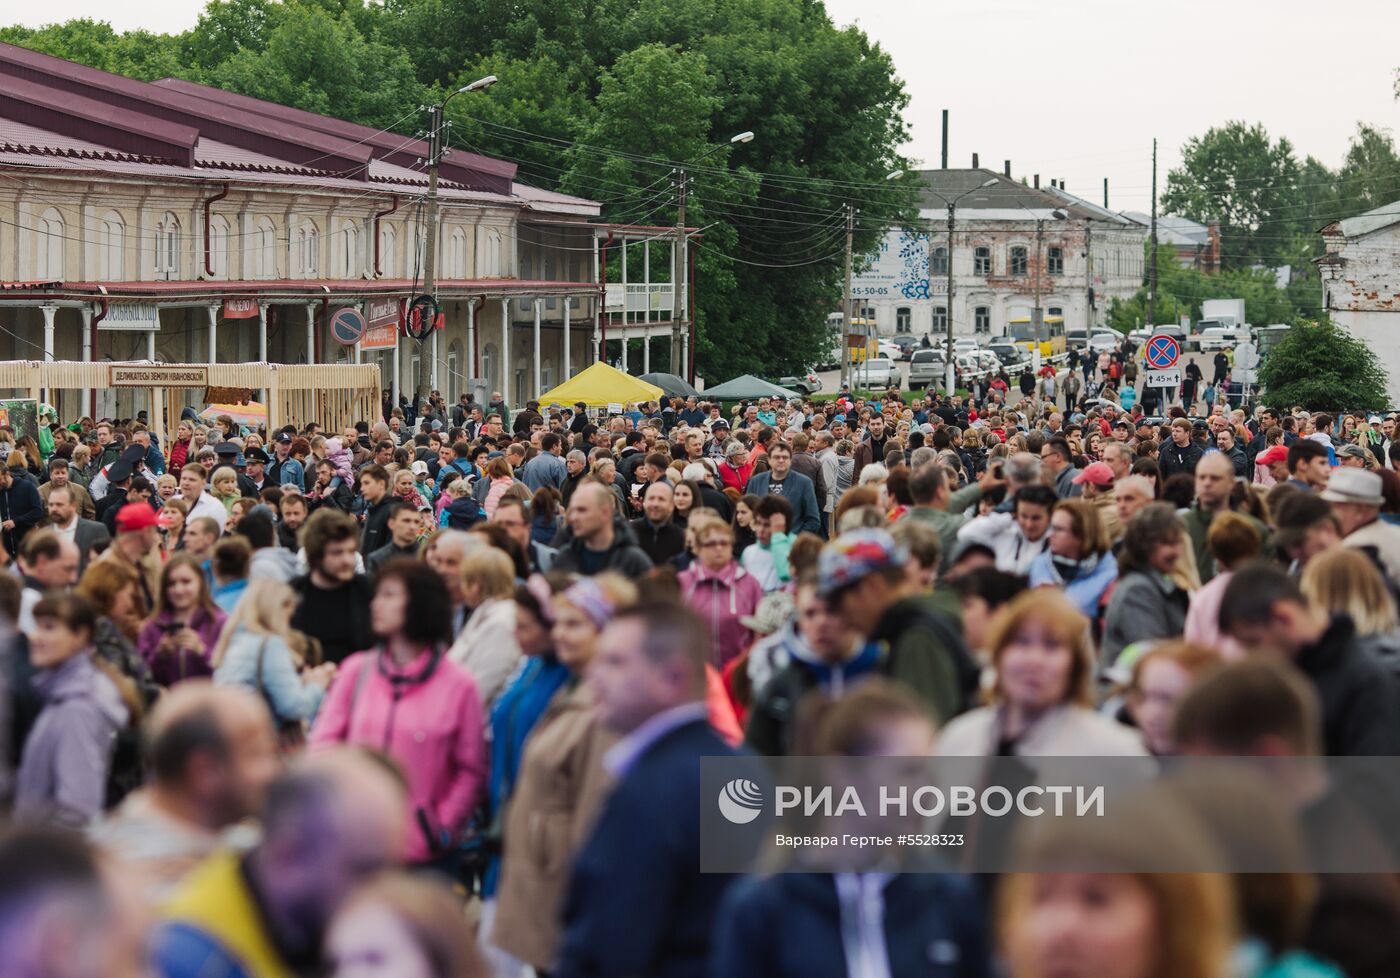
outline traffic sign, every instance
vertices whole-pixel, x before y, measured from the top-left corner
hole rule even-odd
[[[361,340],[367,327],[365,317],[356,309],[347,307],[339,309],[332,315],[330,323],[330,331],[335,341],[344,346],[353,346]]]
[[[1144,373],[1144,388],[1175,388],[1181,384],[1181,370],[1177,368],[1163,370],[1149,370]]]
[[[1145,350],[1144,359],[1148,368],[1158,370],[1165,370],[1176,366],[1180,353],[1180,347],[1177,339],[1169,334],[1156,334],[1149,339]]]

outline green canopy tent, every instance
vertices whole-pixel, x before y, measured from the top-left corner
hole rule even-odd
[[[744,400],[752,400],[762,397],[789,399],[800,399],[802,395],[751,375],[747,374],[701,392],[702,396],[709,400],[733,401]]]
[[[640,375],[639,379],[661,388],[667,396],[678,397],[699,396],[697,389],[681,377],[672,373],[654,372]]]

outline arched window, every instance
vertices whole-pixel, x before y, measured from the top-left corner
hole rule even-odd
[[[213,270],[213,275],[217,278],[229,278],[229,248],[230,228],[226,219],[218,215],[213,215],[210,220],[210,264]]]
[[[343,261],[341,271],[341,277],[347,279],[359,278],[358,247],[358,228],[352,223],[346,225],[342,230],[341,236]]]
[[[252,237],[252,272],[251,277],[258,279],[277,279],[277,234],[272,221],[266,217],[262,217],[257,220],[256,227]]]
[[[930,260],[930,273],[933,275],[946,275],[948,271],[948,255],[946,246],[938,246],[933,249]]]
[[[179,277],[180,231],[179,218],[172,212],[166,211],[155,225],[155,254],[154,258],[155,274],[156,279],[175,279]]]
[[[480,358],[480,377],[484,378],[489,386],[494,388],[499,386],[499,380],[496,376],[497,360],[497,346],[493,343],[489,343],[482,346]]]
[[[974,312],[974,329],[975,333],[985,335],[990,333],[991,325],[991,311],[990,307],[984,306],[976,306]]]
[[[99,232],[97,277],[103,281],[119,281],[124,279],[124,221],[116,211],[109,211],[102,216]]]
[[[463,375],[461,371],[463,346],[461,340],[454,340],[449,346],[447,356],[447,375],[446,382],[443,386],[445,396],[450,403],[455,403],[464,389]]]
[[[317,226],[311,220],[305,220],[297,229],[293,239],[292,258],[293,278],[313,278],[317,276],[319,264],[319,234]]]
[[[485,245],[482,268],[483,277],[498,277],[502,275],[502,247],[500,231],[493,227],[486,230]]]
[[[380,274],[396,278],[398,270],[396,263],[397,247],[397,235],[394,227],[390,225],[383,225],[380,231],[380,247],[379,264]]]
[[[65,224],[57,209],[49,208],[42,213],[35,224],[36,238],[36,278],[46,281],[57,281],[64,277]]]
[[[465,232],[460,228],[453,228],[450,239],[450,251],[449,278],[464,279],[468,278],[467,263],[467,244]]]

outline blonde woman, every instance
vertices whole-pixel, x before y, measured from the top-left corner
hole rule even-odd
[[[1358,636],[1377,639],[1387,653],[1400,654],[1400,623],[1397,619],[1397,611],[1383,577],[1375,562],[1363,551],[1351,548],[1333,547],[1314,556],[1306,564],[1300,582],[1300,589],[1309,601],[1332,614],[1345,614],[1350,617]]]
[[[513,562],[504,552],[493,547],[477,547],[462,558],[460,576],[464,601],[472,611],[464,627],[447,653],[448,657],[469,672],[475,681],[483,707],[488,711],[519,664],[522,652],[516,638],[515,574]]]
[[[267,578],[259,578],[251,581],[226,624],[212,655],[215,683],[221,685],[244,685],[266,700],[279,725],[299,724],[313,717],[335,672],[335,664],[328,663],[301,671],[301,663],[292,646],[294,638],[290,622],[297,603],[295,594],[287,584]]]
[[[224,505],[225,509],[231,513],[233,505],[237,500],[243,498],[238,486],[236,470],[229,466],[221,466],[214,471],[211,481],[212,493],[216,499]]]

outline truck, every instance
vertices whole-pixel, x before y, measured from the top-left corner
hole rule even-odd
[[[1246,328],[1245,307],[1245,299],[1209,299],[1203,301],[1201,317],[1197,324],[1197,332],[1201,332],[1208,328],[1217,327],[1233,327],[1237,332]]]

